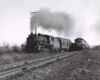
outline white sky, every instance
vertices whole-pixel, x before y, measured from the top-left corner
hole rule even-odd
[[[91,45],[99,45],[100,43],[100,37],[99,33],[98,36],[96,32],[94,29],[96,27],[95,24],[99,24],[98,23],[100,16],[100,0],[0,0],[0,44],[4,43],[2,42],[7,42],[11,44],[9,45],[17,44],[19,45],[25,42],[26,38],[30,32],[30,12],[32,12],[40,10],[42,8],[46,8],[51,9],[49,10],[54,12],[58,11],[61,12],[63,11],[70,14],[75,18],[76,22],[76,26],[75,31],[77,31],[73,33],[75,33],[75,36],[70,37],[72,40],[76,38],[77,37],[82,37]],[[38,31],[39,33],[41,30],[42,34],[43,32],[51,34],[56,36],[57,33],[54,31],[49,32],[44,30],[40,28]]]

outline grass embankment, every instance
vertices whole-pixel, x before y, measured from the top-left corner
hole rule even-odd
[[[56,72],[52,74],[53,76],[50,75],[45,78],[45,80],[100,80],[100,51],[92,50],[88,50],[84,51],[79,54],[77,55],[79,56],[75,56],[71,57],[69,65],[66,65],[62,67],[55,71]],[[62,64],[66,64],[65,62]]]
[[[19,75],[13,76],[13,79],[12,78],[12,77],[8,77],[11,78],[13,80],[16,78],[16,80],[36,80],[34,79],[39,80],[100,80],[100,51],[96,50],[85,50],[83,51],[82,51],[78,54],[68,58],[55,62],[52,64],[50,64],[41,68],[38,68],[34,70],[35,69],[32,69],[27,72],[25,72],[18,76]],[[5,79],[3,80],[7,80],[9,79]]]
[[[18,53],[12,52],[14,53],[5,53],[1,55],[0,56],[0,66],[13,63],[24,61],[32,60],[45,57],[54,55],[55,54],[46,53],[41,54],[43,53],[32,54],[34,53],[25,54],[24,52]],[[54,53],[56,54],[58,53]]]
[[[52,54],[48,53],[49,54],[45,53],[36,53],[32,54],[34,53],[29,53],[29,54],[24,52],[21,48],[20,46],[15,45],[11,47],[9,45],[5,45],[2,47],[0,47],[0,66],[13,63],[24,61],[31,60],[44,57],[51,56],[55,54],[58,54],[56,53]]]
[[[92,50],[85,50],[83,51],[78,54],[71,57],[67,58],[64,59],[53,63],[45,66],[41,68],[33,69],[30,70],[20,74],[19,76],[15,75],[17,76],[13,76],[13,79],[11,80],[15,80],[16,77],[16,80],[100,80],[100,51]],[[3,80],[7,80],[9,79],[5,79]],[[10,77],[8,78],[12,78],[12,77]]]
[[[16,77],[16,80],[36,80],[34,79],[39,80],[100,80],[100,48],[98,47],[99,48],[94,48],[90,50],[85,50],[76,55],[73,56],[65,59],[63,60],[58,61],[52,64],[46,66],[42,68],[39,68],[35,70],[34,69],[27,72],[22,73],[19,77],[17,76],[13,77],[13,79],[11,80],[14,80]],[[21,55],[25,57],[25,55],[23,54],[19,54]],[[39,54],[40,56],[44,56],[43,54]],[[31,54],[26,54],[26,56],[30,55]],[[18,53],[17,55],[19,55]],[[27,59],[26,57],[25,59]],[[12,78],[11,76],[10,78]],[[7,80],[6,78],[5,80]]]

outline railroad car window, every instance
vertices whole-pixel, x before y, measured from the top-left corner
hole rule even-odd
[[[50,40],[50,44],[53,44],[52,39],[51,37]]]
[[[69,44],[68,43],[67,41],[67,48]]]
[[[63,44],[64,46],[64,41]]]

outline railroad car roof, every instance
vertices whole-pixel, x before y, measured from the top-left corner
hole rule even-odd
[[[72,41],[69,39],[61,38],[59,37],[54,37],[57,38],[65,40],[69,40]]]
[[[45,34],[42,35],[44,36],[55,37],[50,35]]]

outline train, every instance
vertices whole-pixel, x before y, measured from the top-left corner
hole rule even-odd
[[[70,51],[78,51],[86,49],[89,49],[89,45],[88,44],[85,40],[81,38],[77,38],[75,39],[75,43],[71,43],[73,42],[69,39],[67,39],[59,37],[55,37],[50,35],[38,33],[38,35],[31,33],[30,33],[26,40],[26,43],[23,50],[27,53],[37,53],[41,52],[46,53],[61,52]]]
[[[46,34],[42,34],[38,33],[38,35],[31,33],[28,37],[26,41],[25,52],[31,52],[35,53],[42,52],[47,52],[45,53],[53,52],[68,51],[69,50],[69,46],[72,44],[71,40],[58,37],[54,37]]]
[[[69,49],[69,51],[80,51],[86,49],[90,49],[90,47],[88,43],[82,38],[76,38],[74,43],[72,43]]]

